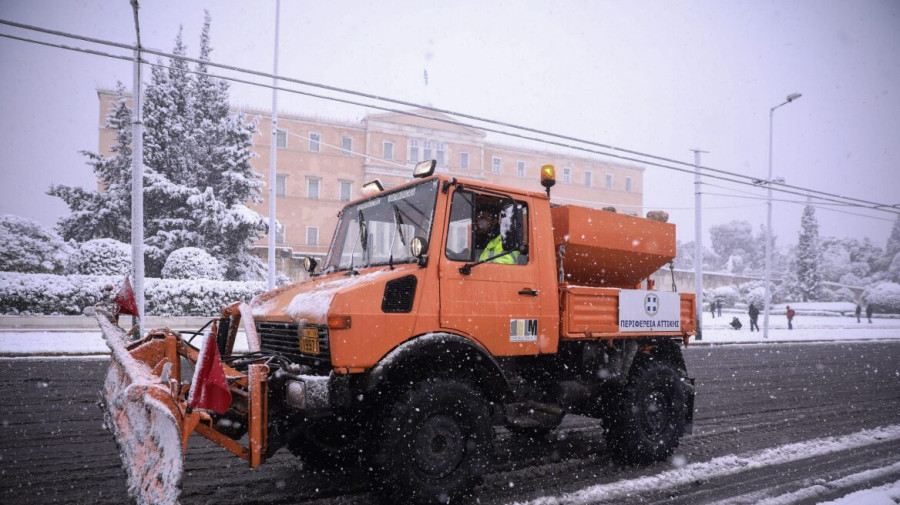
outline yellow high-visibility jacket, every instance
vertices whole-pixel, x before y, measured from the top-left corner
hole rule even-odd
[[[488,243],[486,247],[481,254],[478,261],[484,261],[492,257],[504,253],[501,235],[498,235]],[[516,260],[518,256],[518,252],[514,252],[491,260],[491,262],[505,264],[516,264]]]

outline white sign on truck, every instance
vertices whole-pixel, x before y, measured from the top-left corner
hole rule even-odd
[[[619,297],[619,332],[659,331],[680,331],[681,327],[680,308],[680,298],[678,293],[638,290],[620,290]]]

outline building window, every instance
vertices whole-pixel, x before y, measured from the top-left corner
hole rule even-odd
[[[625,180],[625,191],[627,192],[631,192],[632,190],[632,178],[630,177],[626,177]]]
[[[409,150],[409,160],[414,163],[417,163],[419,160],[419,156],[418,139],[412,138],[409,142],[410,147]]]
[[[592,185],[592,172],[588,170],[589,171],[585,171],[585,186],[587,187],[591,187]]]
[[[437,166],[441,166],[442,167],[446,166],[445,159],[446,143],[440,141],[437,145],[437,156],[436,161]]]
[[[276,174],[276,197],[282,197],[286,196],[286,186],[287,174]]]
[[[612,174],[606,174],[605,177],[605,189],[612,189],[613,187],[613,178]]]
[[[309,152],[320,152],[321,133],[311,132],[309,134]]]
[[[423,161],[426,161],[432,159],[432,141],[425,139],[423,147]]]
[[[499,175],[501,172],[501,158],[497,157],[493,157],[492,160],[492,173],[495,175]]]
[[[572,183],[571,182],[571,174],[572,170],[571,167],[563,167],[563,183],[568,184]]]
[[[276,222],[276,243],[281,243],[281,244],[285,243],[285,231],[284,226],[280,223]]]
[[[341,154],[344,156],[350,156],[352,153],[352,138],[347,136],[342,136],[341,141]]]
[[[280,149],[285,149],[287,146],[287,134],[286,130],[276,129],[276,147]]]
[[[383,159],[389,161],[394,159],[393,149],[394,145],[393,142],[387,141],[383,141]]]
[[[314,246],[318,245],[318,227],[310,227],[308,226],[306,230],[307,232],[307,245]]]
[[[523,179],[526,175],[526,166],[525,161],[517,161],[517,176]]]
[[[459,165],[460,169],[464,170],[468,170],[469,168],[469,154],[465,152],[461,152],[463,153],[460,153]]]
[[[319,199],[319,195],[320,181],[319,179],[308,178],[307,181],[307,189],[308,187],[307,196],[308,199],[317,200]]]
[[[352,181],[346,181],[342,180],[340,183],[340,201],[350,201],[352,196]]]

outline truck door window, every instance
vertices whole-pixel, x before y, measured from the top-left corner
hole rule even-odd
[[[465,262],[488,261],[492,263],[524,265],[528,263],[528,252],[513,251],[513,244],[527,244],[527,206],[522,202],[517,201],[515,206],[520,212],[521,222],[515,227],[513,217],[514,209],[511,199],[467,191],[456,191],[452,198],[445,254],[449,260]],[[504,255],[505,251],[512,251]]]

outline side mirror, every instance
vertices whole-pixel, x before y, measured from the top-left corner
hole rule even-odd
[[[411,240],[409,248],[411,253],[417,260],[420,266],[425,266],[427,259],[428,242],[425,238],[416,236]]]

